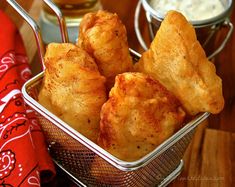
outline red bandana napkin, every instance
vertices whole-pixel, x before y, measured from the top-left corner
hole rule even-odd
[[[25,104],[22,96],[21,89],[24,82],[30,78],[31,74],[23,43],[19,33],[16,27],[6,15],[0,10],[0,186],[39,186],[43,182],[50,179],[55,175],[55,171],[53,163],[48,153],[42,131],[35,116],[35,112]]]

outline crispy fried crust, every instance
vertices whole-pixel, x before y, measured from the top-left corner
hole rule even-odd
[[[95,60],[98,66],[100,73],[107,78],[107,86],[109,91],[114,83],[115,76],[120,73],[126,72],[132,70],[132,61],[129,53],[129,49],[128,45],[127,40],[126,30],[120,19],[118,18],[117,14],[113,14],[105,11],[99,11],[96,13],[89,13],[84,16],[81,22],[80,27],[79,34],[78,45],[89,53]]]
[[[103,106],[101,111],[100,134],[98,140],[98,144],[115,156],[126,161],[132,161],[141,158],[155,148],[166,139],[172,135],[175,131],[179,129],[184,119],[185,115],[184,111],[181,109],[179,101],[158,82],[153,79],[149,76],[141,73],[123,73],[116,76],[114,87],[111,90],[108,101]]]
[[[161,82],[167,89],[176,95],[190,115],[194,115],[200,112],[208,111],[214,114],[218,113],[223,109],[224,103],[222,92],[222,81],[216,74],[215,66],[211,62],[207,60],[205,53],[199,42],[197,40],[194,28],[185,18],[183,15],[175,11],[169,11],[161,25],[148,51],[143,54],[142,57],[135,67],[137,71],[144,72],[150,75]]]
[[[39,96],[39,102],[63,120],[73,127],[73,128],[93,141],[97,140],[99,128],[100,112],[102,104],[106,101],[105,78],[101,76],[93,59],[83,50],[72,44],[61,44],[51,43],[47,48],[45,59],[45,64],[46,68],[42,87]]]

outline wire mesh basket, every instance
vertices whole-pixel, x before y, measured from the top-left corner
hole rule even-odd
[[[120,160],[110,154],[78,132],[73,129],[67,124],[61,120],[37,102],[37,98],[44,73],[43,72],[38,75],[27,82],[24,86],[22,92],[26,102],[27,103],[38,112],[38,118],[44,131],[49,147],[51,155],[56,162],[59,165],[74,178],[86,185],[91,186],[149,186],[162,185],[163,183],[167,183],[175,178],[180,172],[183,166],[182,159],[184,153],[193,136],[195,128],[205,119],[208,117],[209,113],[202,113],[196,117],[171,137],[146,156],[134,162],[128,162]],[[166,177],[169,180],[166,182]]]
[[[22,92],[26,103],[36,111],[47,141],[49,150],[52,157],[56,164],[70,176],[78,185],[85,186],[133,186],[137,187],[148,186],[165,186],[179,175],[183,167],[183,163],[182,158],[193,136],[196,127],[210,115],[206,112],[200,114],[151,152],[142,158],[136,161],[128,162],[118,159],[78,132],[45,108],[38,102],[38,94],[41,87],[42,80],[45,72],[43,71],[25,83],[22,89]],[[13,0],[6,0],[29,24],[33,29],[38,47],[39,57],[43,65],[43,58],[44,50],[43,43],[41,40],[40,29],[32,18]],[[66,42],[67,38],[67,34],[61,12],[51,1],[44,0],[54,11],[58,17],[60,23],[63,42]],[[133,58],[133,61],[138,61],[141,55],[130,49],[130,52]]]

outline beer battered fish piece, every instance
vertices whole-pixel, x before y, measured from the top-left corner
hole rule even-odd
[[[223,108],[224,104],[224,100],[222,92],[222,81],[216,74],[215,66],[208,60],[204,51],[197,39],[195,31],[193,27],[185,18],[182,14],[175,11],[169,11],[162,23],[149,49],[142,56],[140,60],[136,65],[137,71],[144,72],[152,76],[162,84],[170,91],[175,94],[178,99],[179,99],[186,110],[190,115],[194,115],[198,113],[207,111],[215,114],[220,112]]]
[[[120,73],[131,71],[133,67],[132,60],[130,55],[128,46],[126,29],[116,14],[110,13],[106,11],[101,10],[95,13],[89,13],[84,16],[79,27],[80,29],[79,31],[78,46],[82,48],[88,52],[95,60],[102,75],[104,75],[107,79],[107,87],[109,91],[114,84],[114,80],[116,75]]]
[[[128,72],[116,76],[114,87],[111,89],[108,101],[102,106],[100,128],[100,134],[98,140],[99,145],[112,154],[120,159],[127,161],[133,161],[142,157],[154,149],[165,140],[171,136],[174,132],[180,128],[185,117],[185,113],[181,107],[179,102],[175,97],[175,96],[168,91],[160,83],[149,76],[138,72],[134,73]]]
[[[101,76],[97,66],[93,59],[83,50],[72,44],[59,44],[53,43],[48,45],[45,57],[45,72],[42,87],[39,94],[39,102],[48,109],[76,130],[91,140],[96,142],[99,130],[100,113],[101,107],[106,100],[105,77]]]

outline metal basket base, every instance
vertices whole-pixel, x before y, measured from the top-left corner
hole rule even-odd
[[[182,160],[180,160],[180,163],[177,168],[168,175],[158,186],[159,187],[164,187],[171,183],[174,180],[178,177],[183,169],[184,165],[184,161]],[[79,187],[86,187],[88,186],[83,183],[69,172],[58,163],[54,160],[55,164],[66,174],[67,174],[67,175],[71,181]]]

